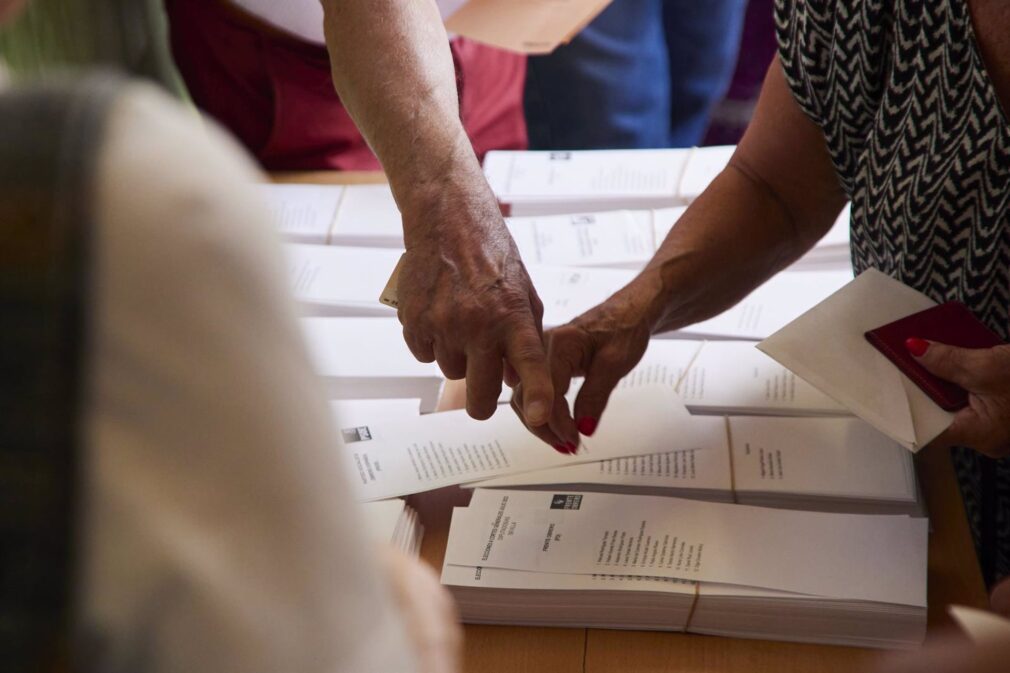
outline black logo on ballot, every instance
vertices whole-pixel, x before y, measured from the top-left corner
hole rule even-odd
[[[580,509],[582,498],[582,494],[555,494],[552,499],[550,508],[555,509],[576,510]]]
[[[366,441],[370,441],[372,438],[369,428],[366,426],[360,426],[358,427],[342,429],[342,435],[344,443],[350,443]]]

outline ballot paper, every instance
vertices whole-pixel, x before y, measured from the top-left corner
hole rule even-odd
[[[445,564],[536,572],[591,575],[600,573],[682,579],[776,590],[842,600],[858,600],[926,607],[927,520],[921,518],[804,512],[649,496],[476,489],[468,507],[454,509],[445,558]]]
[[[736,148],[735,144],[725,146],[717,146],[695,147],[690,150],[678,188],[678,195],[682,202],[689,203],[696,199],[726,167]]]
[[[396,318],[303,318],[301,324],[315,372],[325,382],[327,395],[332,399],[382,399],[413,398],[420,399],[420,411],[425,412],[435,411],[445,378],[436,363],[423,363],[416,360],[403,341],[402,328]]]
[[[527,270],[544,307],[543,322],[544,328],[562,325],[601,303],[627,284],[635,277],[636,271],[620,269],[567,267],[527,264]]]
[[[395,316],[394,309],[380,303],[378,299],[391,272],[395,267],[401,255],[399,251],[391,249],[292,244],[286,244],[284,248],[289,267],[294,295],[306,315],[329,316]]]
[[[829,296],[852,280],[852,272],[847,270],[832,271],[783,271],[774,276],[733,307],[712,318],[663,335],[668,338],[742,339],[760,340],[768,337]]]
[[[677,191],[688,151],[683,149],[651,149],[643,150],[517,151],[490,151],[484,161],[485,176],[507,215],[514,217],[612,210],[665,208],[681,205]]]
[[[863,422],[854,418],[720,417],[694,416],[669,439],[668,452],[619,458],[517,474],[469,484],[481,488],[528,488],[671,496],[813,511],[918,515],[922,513],[911,454]]]
[[[338,399],[330,401],[330,406],[336,420],[346,425],[361,425],[377,420],[383,420],[395,418],[410,418],[420,415],[422,403],[420,398],[368,398],[364,399]]]
[[[608,212],[567,215],[509,218],[507,225],[525,263],[583,267],[611,267],[640,269],[650,260],[655,250],[654,232],[651,214],[646,211],[646,218],[629,211]]]
[[[948,609],[949,614],[974,642],[978,644],[984,644],[999,641],[1010,642],[1010,620],[995,613],[959,605],[950,605]]]
[[[347,246],[403,248],[403,227],[400,213],[389,186],[385,184],[374,184],[370,185],[351,185],[347,186],[335,218],[329,242],[334,245]]]
[[[546,54],[572,38],[609,4],[612,0],[553,0],[546,2],[539,0],[469,0],[462,2],[457,0],[451,4],[459,7],[453,11],[443,11],[446,29],[451,32],[493,46],[521,53]]]
[[[733,341],[711,341],[707,342],[652,340],[640,363],[620,382],[619,388],[635,387],[655,382],[674,386],[692,414],[712,415],[846,416],[850,411],[758,350],[753,342]]]
[[[266,201],[278,230],[287,241],[298,243],[323,244],[329,243],[329,237],[345,188],[341,186],[330,185],[282,184],[265,184],[259,186],[260,193]]]
[[[879,648],[911,648],[920,645],[925,637],[926,608],[855,600],[838,600],[744,586],[613,574],[544,573],[443,564],[441,582],[452,592],[464,623],[676,631],[718,636]]]
[[[561,454],[534,437],[513,413],[498,413],[486,421],[474,421],[462,410],[431,414],[409,419],[392,419],[363,426],[341,427],[339,449],[350,463],[359,500],[385,499],[508,474],[654,451],[690,417],[671,387],[659,385],[618,392],[612,396],[607,414],[592,438],[584,438],[576,455]]]
[[[880,431],[913,452],[922,448],[949,426],[954,415],[943,410],[882,354],[865,339],[865,332],[936,305],[930,298],[871,268],[833,295],[758,345],[761,350]]]
[[[418,557],[423,534],[423,528],[416,512],[401,499],[391,499],[358,504],[361,510],[365,530],[374,542],[389,545],[410,556]]]

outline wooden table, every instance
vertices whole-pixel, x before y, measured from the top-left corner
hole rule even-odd
[[[469,673],[578,673],[687,671],[693,673],[751,672],[760,673],[851,673],[870,669],[886,653],[867,649],[783,643],[656,632],[466,625],[465,670]],[[948,452],[927,450],[917,455],[917,467],[933,528],[929,542],[929,612],[927,640],[952,627],[945,608],[952,603],[986,608],[987,599]],[[409,502],[418,512],[426,528],[421,557],[437,569],[441,568],[452,507],[466,505],[470,493],[454,487],[410,497]],[[294,173],[273,175],[274,181],[337,184],[383,183],[382,174],[367,173]],[[449,384],[440,408],[462,408],[464,395],[461,385]]]

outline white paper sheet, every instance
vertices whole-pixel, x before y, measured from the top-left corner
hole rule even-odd
[[[615,394],[606,415],[592,438],[583,438],[578,455],[562,455],[533,436],[509,409],[501,409],[488,421],[473,421],[462,410],[431,414],[408,420],[342,429],[341,449],[351,463],[360,500],[385,499],[462,483],[562,465],[647,453],[662,445],[689,415],[669,386],[654,386]]]
[[[677,191],[688,151],[677,149],[655,149],[651,150],[595,150],[540,152],[491,151],[487,154],[484,164],[485,175],[500,201],[509,204],[519,201],[561,201],[569,206],[568,212],[586,211],[585,203],[612,202],[611,208],[659,208],[679,205]]]
[[[339,205],[344,194],[344,187],[335,185],[263,184],[259,188],[270,209],[279,231],[286,241],[298,243],[323,244],[328,243],[330,231],[335,219]]]
[[[840,599],[871,601],[925,607],[926,601],[927,521],[903,516],[873,516],[800,512],[658,497],[602,494],[553,494],[549,492],[476,490],[468,508],[455,509],[445,559],[448,564],[558,573],[607,573],[667,577],[780,590]]]
[[[421,411],[434,411],[445,378],[436,363],[422,363],[416,360],[403,341],[402,328],[396,318],[304,318],[301,323],[315,372],[323,379],[331,399],[376,399],[421,398]]]
[[[692,338],[721,339],[763,339],[769,336],[826,298],[852,280],[851,271],[783,271],[774,276],[733,307],[715,317],[678,330],[674,335]]]
[[[542,264],[566,266],[641,268],[654,254],[654,244],[651,217],[643,221],[627,210],[569,215],[511,218],[506,222],[525,264]]]
[[[812,415],[828,416],[849,415],[844,407],[756,349],[754,342],[726,341],[708,341],[702,346],[678,386],[678,391],[693,414]],[[622,381],[622,385],[633,385],[639,374],[633,370],[632,375]],[[642,363],[647,366],[657,361],[648,351]]]
[[[294,295],[307,315],[334,316],[394,316],[396,311],[380,303],[378,299],[401,255],[398,250],[391,249],[289,244],[283,247],[288,261]]]
[[[355,246],[391,247],[403,250],[403,237],[402,220],[390,188],[386,183],[374,185],[350,185],[345,188],[345,192],[335,219],[330,241],[332,245]]]
[[[544,306],[543,326],[548,327],[562,325],[601,303],[632,280],[636,275],[635,271],[619,269],[566,267],[539,265],[526,265],[531,279]]]

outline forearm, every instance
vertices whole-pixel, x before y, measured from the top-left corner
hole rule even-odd
[[[462,189],[477,197],[491,201],[491,196],[460,120],[454,67],[445,31],[434,0],[324,0],[326,35],[335,86],[349,113],[382,164],[402,212],[425,210],[429,201],[436,200],[447,187]]]
[[[786,211],[764,184],[745,168],[734,162],[712,184],[681,218],[645,269],[634,282],[653,333],[677,329],[714,316],[737,303],[753,289],[801,255],[807,244],[796,232]]]
[[[675,329],[716,315],[739,301],[758,285],[802,255],[828,230],[846,201],[820,130],[806,117],[792,98],[776,59],[769,69],[753,120],[727,168],[681,218],[631,290],[653,332]]]

